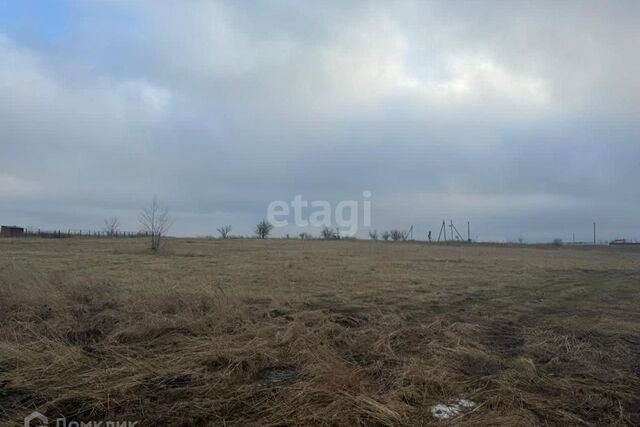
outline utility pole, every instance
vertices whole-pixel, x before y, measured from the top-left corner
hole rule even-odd
[[[453,227],[454,229],[453,223],[451,218],[450,221],[450,236],[452,241],[455,240],[453,232]]]
[[[447,239],[446,234],[446,224],[444,219],[443,221],[440,230],[437,242],[440,242],[440,239],[444,231],[444,241],[448,240]]]
[[[471,243],[470,232],[470,223],[471,222],[467,221],[468,229],[468,240],[467,238],[468,243]]]
[[[596,245],[596,222],[593,222],[593,244]]]

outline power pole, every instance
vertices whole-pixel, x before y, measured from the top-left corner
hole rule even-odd
[[[445,220],[443,220],[440,230],[437,242],[440,242],[441,237],[444,231],[444,241],[446,241],[447,240],[446,235],[446,227]]]
[[[468,240],[467,238],[468,243],[471,243],[470,232],[470,223],[469,221],[467,222],[468,228]]]
[[[596,245],[596,222],[593,222],[593,244]]]
[[[451,224],[451,225],[456,234],[459,241],[464,241],[463,237],[461,235],[453,223],[452,221]],[[452,240],[455,240],[455,237],[452,232]]]
[[[453,226],[454,228],[452,220],[450,218],[450,237],[452,241],[455,240],[453,232]]]

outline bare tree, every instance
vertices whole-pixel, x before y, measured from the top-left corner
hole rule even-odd
[[[384,231],[381,235],[381,236],[385,241],[389,240],[390,236],[390,235],[389,231]]]
[[[264,239],[269,236],[270,233],[274,226],[266,220],[261,220],[256,226],[255,232],[257,236],[261,239]]]
[[[330,240],[334,238],[334,234],[333,230],[328,227],[325,226],[321,231],[320,235],[321,235],[322,238],[326,240]]]
[[[407,238],[407,233],[400,230],[395,229],[390,231],[390,236],[393,241],[406,240]]]
[[[230,225],[225,225],[217,229],[218,233],[219,233],[221,238],[223,239],[227,239],[232,228]]]
[[[321,231],[321,237],[326,240],[339,240],[341,237],[339,227],[334,230],[330,228],[325,226]]]
[[[299,234],[299,238],[303,240],[307,239],[311,239],[314,237],[310,234],[305,232],[303,232]]]
[[[377,230],[373,230],[368,232],[369,236],[372,240],[378,240],[378,234]]]
[[[104,224],[103,229],[106,235],[112,237],[117,235],[120,229],[120,222],[118,218],[116,217],[112,217],[104,220]]]
[[[150,236],[151,240],[151,249],[156,252],[160,249],[162,238],[168,230],[172,224],[172,223],[167,206],[160,206],[156,197],[154,197],[150,206],[149,206],[142,211],[139,216],[139,221],[143,232]]]

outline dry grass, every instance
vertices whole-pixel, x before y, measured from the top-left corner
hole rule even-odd
[[[175,239],[163,255],[151,255],[140,240],[4,240],[0,240],[0,425],[17,424],[35,408],[51,417],[63,415],[69,420],[141,420],[140,425],[462,425],[639,425],[640,419],[640,252],[635,248],[569,248],[428,246],[408,243],[296,241],[222,241]],[[443,422],[431,417],[430,406],[463,397],[478,404],[459,418]]]

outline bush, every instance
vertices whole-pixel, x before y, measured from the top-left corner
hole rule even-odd
[[[321,232],[321,237],[326,240],[339,240],[340,238],[339,229],[334,230],[328,227],[324,227]]]
[[[403,241],[407,239],[407,233],[403,231],[395,229],[390,232],[390,236],[393,241],[398,241],[403,240]]]

